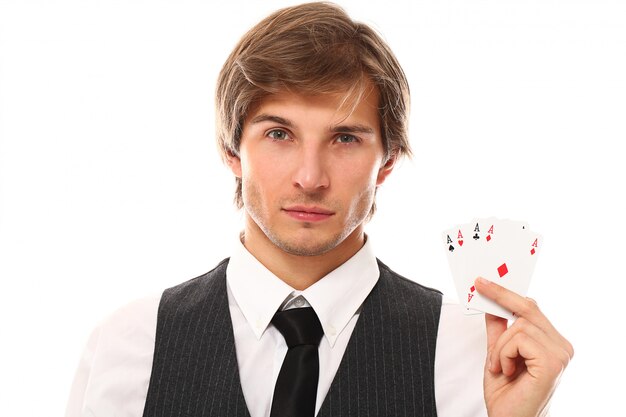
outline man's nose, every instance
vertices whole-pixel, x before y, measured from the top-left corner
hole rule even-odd
[[[309,145],[300,148],[293,177],[293,185],[300,188],[304,191],[311,192],[327,188],[330,184],[330,180],[327,168],[327,156],[324,151],[319,146]]]

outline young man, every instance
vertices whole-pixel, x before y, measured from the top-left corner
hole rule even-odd
[[[277,11],[249,31],[235,48],[222,69],[217,86],[217,138],[225,160],[237,179],[236,204],[244,210],[245,226],[231,257],[208,273],[165,291],[161,298],[136,302],[114,314],[95,331],[78,370],[66,416],[321,416],[515,416],[543,416],[561,374],[573,354],[572,346],[558,333],[533,302],[496,285],[477,280],[477,290],[520,317],[507,329],[507,321],[493,316],[464,316],[459,307],[442,301],[441,293],[404,279],[375,258],[363,227],[373,214],[376,189],[384,183],[399,158],[410,153],[407,134],[409,90],[403,71],[387,45],[367,26],[352,21],[339,7],[326,3],[312,3]]]

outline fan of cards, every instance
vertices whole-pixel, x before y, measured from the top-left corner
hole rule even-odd
[[[460,303],[464,304],[466,314],[488,313],[509,319],[514,319],[514,314],[478,293],[474,286],[474,281],[479,276],[494,282],[522,296],[526,295],[538,255],[542,247],[542,237],[529,229],[528,223],[494,218],[474,219],[471,223],[459,225],[443,232],[442,238]]]

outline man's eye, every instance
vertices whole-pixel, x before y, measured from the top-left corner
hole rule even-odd
[[[337,141],[340,143],[349,143],[358,142],[358,140],[355,136],[347,134],[342,134],[337,136]]]
[[[274,140],[278,141],[282,141],[288,139],[288,133],[283,130],[272,130],[267,133],[267,136]]]

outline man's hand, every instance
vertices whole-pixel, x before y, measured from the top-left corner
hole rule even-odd
[[[507,320],[490,314],[485,315],[488,349],[484,378],[484,390],[486,406],[490,417],[533,417],[545,415],[549,400],[558,384],[559,378],[573,356],[573,347],[553,326],[541,311],[533,300],[525,298],[494,283],[478,278],[475,283],[478,291],[484,296],[513,312],[518,319],[507,329]]]

